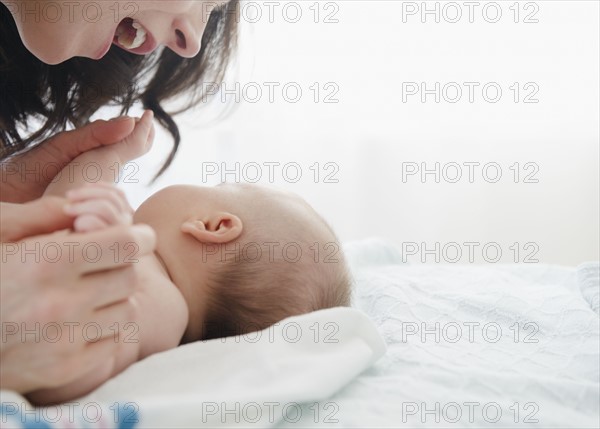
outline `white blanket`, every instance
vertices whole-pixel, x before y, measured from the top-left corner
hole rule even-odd
[[[97,402],[104,413],[99,424],[129,427],[267,426],[298,427],[598,427],[600,390],[599,319],[592,306],[598,303],[598,263],[587,263],[578,269],[537,264],[468,266],[402,264],[399,250],[382,241],[372,240],[345,246],[356,282],[354,309],[330,309],[286,320],[273,329],[264,331],[257,342],[256,336],[192,344],[144,359],[78,402],[80,407]],[[3,404],[23,399],[4,393]],[[15,420],[20,414],[9,408],[3,412]],[[377,361],[385,350],[379,334],[385,338],[387,353]]]

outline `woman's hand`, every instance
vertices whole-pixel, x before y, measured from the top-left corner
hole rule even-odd
[[[73,219],[65,213],[64,207],[67,203],[67,199],[54,196],[49,196],[23,204],[16,204],[0,202],[0,243],[15,242],[19,241],[24,238],[57,231],[72,227]]]
[[[42,143],[37,147],[11,160],[2,162],[0,166],[1,179],[0,184],[0,201],[22,203],[41,197],[48,185],[61,170],[70,162],[79,155],[95,148],[120,142],[132,133],[135,127],[135,119],[128,116],[109,121],[99,120],[75,130],[62,132]]]
[[[154,135],[153,114],[148,109],[141,118],[134,118],[136,123],[133,131],[125,138],[117,142],[92,149],[79,155],[60,172],[45,190],[44,195],[64,196],[70,190],[77,189],[87,184],[96,183],[114,184],[118,179],[118,175],[126,163],[147,153],[152,146]],[[91,179],[88,175],[87,167],[94,166]]]
[[[146,225],[134,226],[121,222],[94,232],[66,234],[58,233],[32,236],[72,225],[73,217],[64,211],[66,199],[46,197],[24,205],[1,203],[0,241],[2,264],[0,272],[0,310],[2,330],[0,377],[1,387],[24,393],[39,389],[58,387],[73,381],[92,370],[111,364],[115,353],[126,333],[131,334],[131,322],[137,320],[135,301],[129,299],[136,289],[140,276],[136,261],[155,250],[155,233]],[[98,208],[99,215],[104,217],[104,209]]]

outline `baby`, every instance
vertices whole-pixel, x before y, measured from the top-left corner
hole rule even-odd
[[[114,360],[74,382],[59,388],[39,390],[27,395],[34,404],[48,404],[69,401],[87,393],[138,360],[184,343],[242,334],[264,329],[287,317],[326,308],[349,305],[351,281],[335,234],[322,218],[302,199],[290,193],[254,185],[238,184],[222,184],[215,187],[177,185],[161,190],[146,200],[133,215],[133,222],[149,224],[157,234],[157,246],[153,256],[140,257],[136,267],[143,276],[143,285],[131,298],[138,309],[136,341],[120,341],[118,354]],[[82,154],[63,170],[64,174],[47,188],[46,195],[68,196],[67,213],[74,216],[75,231],[97,230],[115,224],[131,222],[131,210],[122,193],[109,184],[84,185],[82,170],[89,162],[108,170],[146,153],[152,143],[135,135],[152,119],[146,112],[137,125],[130,139]],[[120,257],[126,257],[129,252],[123,251]]]

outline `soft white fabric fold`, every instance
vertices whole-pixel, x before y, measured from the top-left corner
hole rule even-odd
[[[385,344],[371,321],[361,312],[352,308],[332,308],[286,319],[271,328],[243,336],[190,344],[151,356],[133,365],[80,401],[101,403],[134,402],[139,406],[140,427],[187,427],[228,425],[237,423],[260,426],[276,423],[285,416],[286,409],[291,418],[297,403],[322,400],[334,394],[377,360],[385,351]]]

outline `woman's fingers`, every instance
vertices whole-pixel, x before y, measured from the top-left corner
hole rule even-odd
[[[87,342],[81,347],[71,353],[67,354],[64,358],[57,362],[45,365],[44,370],[44,380],[47,388],[62,386],[70,383],[80,378],[94,369],[107,365],[111,362],[114,363],[115,356],[121,346],[119,342],[115,342],[113,338],[108,337],[95,342]]]
[[[66,214],[63,209],[66,204],[66,199],[57,197],[44,197],[25,204],[0,203],[2,214],[0,221],[0,242],[6,242],[17,241],[25,237],[48,233],[63,229],[70,228],[73,222],[72,217]]]
[[[111,325],[109,320],[101,320],[102,326],[89,313],[81,314],[75,312],[48,320],[22,322],[17,325],[19,330],[14,334],[8,333],[5,339],[11,346],[2,351],[2,376],[13,373],[3,365],[10,360],[14,369],[18,362],[27,362],[26,372],[15,375],[22,380],[18,384],[22,386],[21,392],[47,387],[54,387],[65,384],[79,377],[114,354],[123,342],[124,336],[134,331],[127,322],[117,325]],[[127,317],[121,308],[114,313],[124,321]],[[26,337],[21,334],[26,330],[32,333]],[[102,327],[102,338],[98,327]],[[8,381],[3,378],[3,383]]]
[[[95,342],[105,338],[112,338],[116,342],[122,341],[125,334],[131,342],[137,342],[137,333],[139,329],[135,320],[137,320],[136,313],[136,309],[133,303],[129,299],[100,308],[93,312],[85,326],[87,330],[85,334],[89,342]]]
[[[131,226],[116,225],[99,231],[71,234],[64,239],[78,244],[73,251],[73,271],[81,275],[94,273],[117,268],[137,263],[140,257],[153,253],[156,243],[156,236],[152,228],[147,225],[138,224]],[[67,247],[66,241],[63,245]]]
[[[34,200],[41,197],[48,186],[65,166],[78,156],[92,149],[121,142],[135,130],[135,119],[128,116],[109,121],[99,120],[74,130],[60,132],[31,150],[23,154],[1,164],[4,179],[0,185],[0,201],[20,203]],[[28,171],[42,171],[42,174],[23,174]]]
[[[83,305],[99,309],[111,304],[125,300],[130,297],[136,286],[138,284],[137,279],[139,271],[136,264],[131,265],[107,271],[87,275],[83,278],[79,293],[83,295],[81,301]]]
[[[133,118],[125,116],[108,121],[101,120],[95,121],[81,128],[67,132],[73,134],[68,134],[61,139],[60,144],[60,148],[71,160],[81,154],[90,150],[101,146],[108,145],[118,142],[128,136],[134,130],[135,124]],[[51,139],[49,143],[53,144]]]
[[[153,252],[156,244],[156,236],[154,230],[147,225],[139,224],[131,226],[118,225],[91,232],[67,234],[53,234],[33,237],[17,242],[2,243],[2,264],[13,264],[24,268],[19,273],[35,284],[55,283],[66,286],[79,283],[76,279],[81,276],[131,265],[139,262],[140,258]]]
[[[55,277],[60,278],[74,278],[79,276],[117,268],[137,263],[141,257],[152,253],[156,244],[156,235],[152,228],[147,225],[140,224],[134,225],[119,225],[97,228],[99,225],[87,225],[82,228],[88,227],[94,231],[88,232],[77,232],[73,234],[55,234],[32,237],[20,242],[7,241],[3,244],[2,255],[3,263],[27,264],[33,276],[38,278],[41,283]]]

